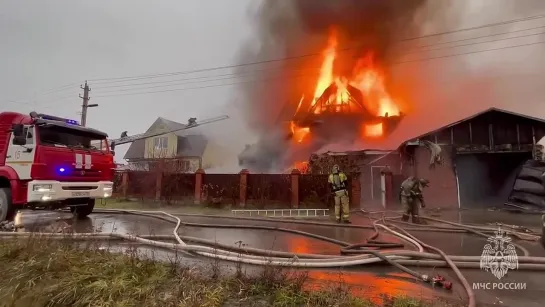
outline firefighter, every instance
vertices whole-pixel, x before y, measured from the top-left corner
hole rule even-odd
[[[335,203],[335,216],[338,223],[342,222],[350,225],[349,216],[349,198],[347,188],[348,179],[346,175],[340,170],[338,165],[334,165],[332,168],[332,171],[328,178],[328,182],[334,195]]]
[[[400,194],[401,203],[403,208],[403,212],[402,221],[408,221],[410,216],[412,218],[412,222],[419,224],[423,222],[419,218],[419,207],[425,208],[425,205],[422,193],[423,188],[429,186],[429,181],[425,179],[421,179],[411,176],[404,181],[401,185]]]

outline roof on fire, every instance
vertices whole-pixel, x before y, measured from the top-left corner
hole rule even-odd
[[[184,130],[173,132],[178,138],[178,142],[177,155],[184,157],[201,157],[204,153],[206,147],[208,143],[207,139],[202,135],[198,134],[192,135],[186,135]],[[132,143],[124,156],[124,159],[143,159],[145,155],[145,139],[139,140]],[[147,129],[146,133],[152,131],[157,127],[163,126],[168,130],[180,129],[186,127],[186,125],[160,117],[158,117],[152,125]]]

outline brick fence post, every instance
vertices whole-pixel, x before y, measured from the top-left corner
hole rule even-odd
[[[386,208],[390,207],[394,202],[393,194],[393,173],[390,168],[387,166],[381,170],[381,181],[384,180],[384,187],[382,187],[384,190],[384,201],[383,206]]]
[[[204,175],[205,173],[203,169],[198,169],[195,173],[195,183],[194,200],[194,204],[198,205],[201,204],[202,200],[202,195],[203,195],[202,191]]]
[[[242,208],[246,207],[248,188],[248,180],[249,170],[245,169],[242,169],[239,174],[239,186],[240,184],[239,191],[239,206]]]
[[[158,172],[156,175],[155,195],[155,199],[156,201],[160,201],[161,199],[162,190],[162,186],[163,172]]]
[[[128,197],[129,176],[129,172],[128,171],[124,171],[122,174],[121,183],[122,195],[124,199],[127,199]]]
[[[354,172],[351,177],[351,193],[350,197],[351,203],[352,208],[361,208],[361,192],[360,173],[358,172]]]
[[[301,173],[298,169],[293,169],[291,173],[291,207],[295,209],[299,208],[299,201],[300,203],[299,194],[299,180]]]

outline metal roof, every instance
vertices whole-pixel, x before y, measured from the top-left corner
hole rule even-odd
[[[496,112],[502,113],[524,118],[538,122],[545,123],[545,119],[542,119],[523,114],[518,113],[498,108],[492,107],[487,109],[452,123],[446,125],[413,138],[406,140],[404,143],[417,140],[440,131],[446,129],[464,122],[470,120],[487,113]]]

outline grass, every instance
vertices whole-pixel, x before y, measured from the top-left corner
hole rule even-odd
[[[257,277],[249,277],[242,274],[227,277],[209,272],[200,272],[184,267],[174,261],[164,262],[142,259],[131,252],[123,254],[110,252],[99,249],[97,244],[77,245],[69,240],[51,240],[36,238],[31,239],[5,240],[0,241],[0,306],[7,306],[196,306],[222,307],[245,306],[276,306],[280,307],[297,306],[345,306],[364,307],[379,306],[402,307],[418,307],[427,305],[415,299],[403,298],[389,298],[384,301],[384,305],[377,305],[369,301],[351,296],[349,291],[343,287],[336,287],[331,289],[305,290],[306,278],[305,274],[294,274],[266,267]]]

